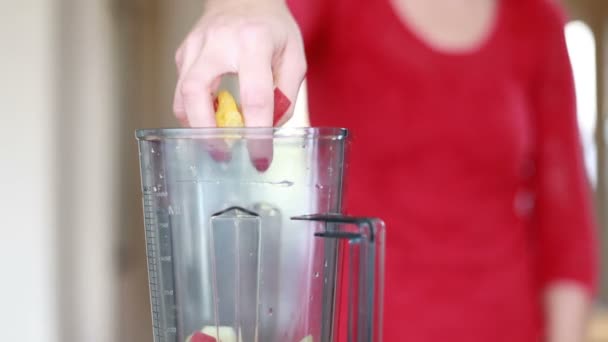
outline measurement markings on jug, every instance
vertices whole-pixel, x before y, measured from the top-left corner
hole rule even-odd
[[[145,186],[143,200],[148,266],[148,278],[153,325],[153,331],[156,341],[174,340],[169,336],[177,333],[175,318],[172,312],[176,310],[173,286],[171,276],[172,269],[171,244],[171,234],[170,217],[183,214],[180,205],[170,204],[162,197],[169,197],[164,187],[157,185]]]

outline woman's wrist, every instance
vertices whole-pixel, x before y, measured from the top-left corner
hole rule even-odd
[[[546,332],[547,342],[585,342],[590,304],[590,297],[586,288],[579,284],[571,281],[556,281],[548,286],[544,293]]]

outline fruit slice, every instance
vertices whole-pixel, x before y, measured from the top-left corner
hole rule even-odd
[[[235,330],[231,327],[223,326],[219,327],[211,326],[206,326],[200,331],[195,332],[191,336],[187,338],[185,342],[242,342],[242,338],[237,340]]]
[[[300,341],[301,342],[313,342],[313,338],[312,335],[309,335],[307,336]]]
[[[186,342],[217,342],[216,338],[212,336],[210,336],[201,332],[195,332],[192,336],[187,339]]]
[[[216,100],[217,104],[216,115],[215,113],[217,127],[244,127],[244,122],[243,117],[239,110],[235,100],[233,96],[227,91],[224,90],[219,92]]]
[[[227,90],[221,90],[218,94],[214,102],[214,109],[216,112],[216,119],[217,127],[244,127],[244,119],[233,96]],[[274,93],[274,101],[273,124],[275,127],[285,114],[291,105],[291,101],[289,99],[279,88],[275,88]]]
[[[237,338],[235,331],[232,327],[222,326],[218,327],[212,326],[207,326],[202,329],[202,333],[217,339],[220,342],[242,342],[242,338],[238,339]]]
[[[273,125],[276,126],[280,120],[284,115],[291,105],[291,101],[287,97],[279,88],[275,88],[274,93],[274,106],[273,121]]]

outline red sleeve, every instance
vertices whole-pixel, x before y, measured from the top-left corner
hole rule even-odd
[[[287,4],[292,13],[302,32],[305,45],[308,49],[315,42],[322,30],[324,23],[327,23],[327,17],[329,10],[329,6],[334,0],[287,0]]]
[[[578,282],[594,293],[597,285],[597,254],[596,225],[593,209],[591,193],[585,172],[576,116],[576,105],[572,71],[565,42],[564,31],[565,16],[556,6],[544,1],[537,33],[539,38],[538,45],[541,56],[537,64],[536,77],[533,85],[535,114],[537,129],[537,192],[538,254],[542,285],[558,280],[566,280]]]

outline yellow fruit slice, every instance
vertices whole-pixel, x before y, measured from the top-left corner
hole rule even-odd
[[[313,338],[312,335],[309,335],[307,336],[300,341],[301,342],[313,342]]]
[[[218,93],[217,100],[217,109],[215,114],[217,127],[244,127],[244,122],[242,114],[239,111],[238,107],[234,98],[228,91],[223,90]]]

